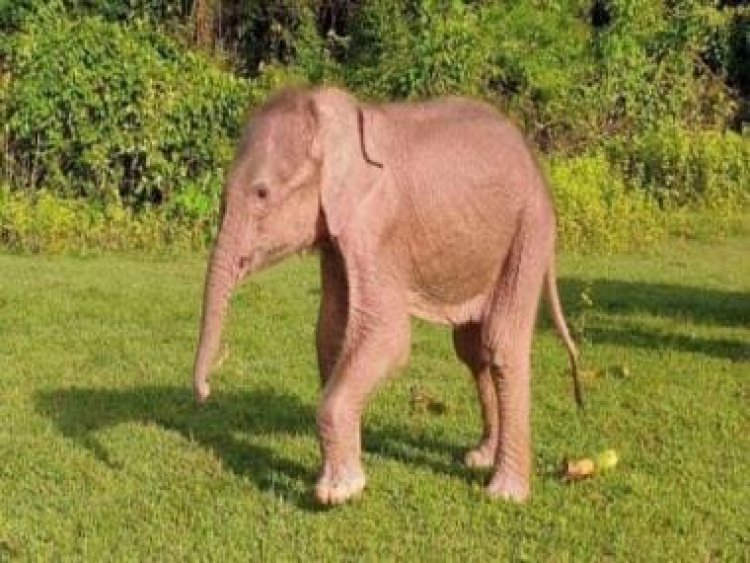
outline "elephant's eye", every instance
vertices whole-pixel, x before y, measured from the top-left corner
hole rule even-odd
[[[251,194],[257,199],[263,201],[267,200],[269,196],[269,190],[266,184],[254,184],[251,190]]]

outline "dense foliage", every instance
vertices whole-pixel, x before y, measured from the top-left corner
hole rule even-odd
[[[4,98],[6,117],[6,174],[14,186],[33,190],[44,187],[64,196],[80,196],[101,204],[119,200],[135,209],[149,203],[175,205],[183,214],[205,214],[214,207],[215,185],[220,176],[251,94],[245,81],[215,67],[208,60],[189,51],[143,24],[127,28],[95,18],[61,19],[56,10],[43,9],[11,43],[10,80]]]
[[[686,206],[709,207],[722,219],[731,216],[749,199],[750,169],[750,9],[737,3],[705,0],[561,0],[556,2],[427,0],[130,0],[0,0],[0,113],[3,117],[1,173],[5,183],[33,204],[40,190],[54,198],[83,198],[100,211],[115,204],[137,214],[155,209],[165,217],[197,226],[210,236],[223,172],[247,111],[273,88],[288,81],[341,83],[368,99],[397,99],[459,93],[485,98],[514,117],[551,162],[551,180],[561,209],[566,243],[575,248],[601,241],[606,248],[650,239],[658,230],[632,228],[632,223],[664,227],[669,211]],[[1,232],[14,231],[13,225],[4,224]]]

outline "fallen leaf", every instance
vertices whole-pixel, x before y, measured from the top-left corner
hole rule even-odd
[[[630,377],[631,373],[629,367],[625,364],[613,366],[608,370],[611,375],[616,378],[623,379]]]
[[[432,394],[416,386],[413,386],[410,391],[410,407],[412,413],[419,413],[428,412],[432,414],[441,415],[447,413],[447,405]]]
[[[592,381],[603,378],[605,372],[600,369],[590,369],[588,370],[583,370],[579,371],[579,377],[581,381]]]

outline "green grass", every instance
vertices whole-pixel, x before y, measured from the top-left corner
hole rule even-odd
[[[0,256],[0,560],[351,560],[567,560],[678,561],[747,560],[750,556],[750,285],[749,237],[718,243],[674,242],[650,256],[562,257],[563,296],[573,324],[584,328],[586,369],[605,372],[586,381],[587,411],[575,412],[563,350],[543,318],[534,348],[533,419],[535,466],[533,498],[526,507],[487,501],[480,490],[487,474],[469,472],[457,460],[478,435],[478,406],[469,377],[453,356],[448,331],[416,322],[411,368],[378,391],[367,412],[364,437],[369,486],[360,502],[330,510],[317,509],[311,497],[319,456],[313,425],[318,383],[312,342],[319,289],[314,258],[294,259],[248,282],[236,295],[226,333],[229,355],[214,379],[212,401],[200,410],[192,404],[190,380],[204,265],[203,258],[106,257],[92,258]],[[616,448],[622,460],[615,470],[585,482],[564,485],[556,472],[564,456],[590,456],[606,448]],[[446,403],[447,411],[438,415],[409,406],[412,386]],[[627,377],[618,376],[611,366],[629,368]],[[580,293],[589,293],[594,305],[584,306]]]

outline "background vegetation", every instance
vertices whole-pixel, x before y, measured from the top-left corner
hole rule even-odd
[[[262,101],[271,90],[289,82],[342,84],[366,99],[409,99],[449,93],[469,94],[490,100],[522,125],[547,162],[560,213],[563,242],[569,249],[615,249],[646,245],[673,230],[685,231],[685,219],[693,210],[710,210],[718,235],[729,229],[747,202],[750,185],[750,8],[737,2],[706,0],[560,0],[556,1],[362,0],[133,0],[1,0],[0,5],[0,184],[5,185],[0,212],[0,242],[9,248],[55,250],[97,246],[160,247],[176,239],[200,247],[214,233],[222,175],[249,108]],[[112,209],[118,208],[149,237],[81,235],[80,224],[111,225]]]

